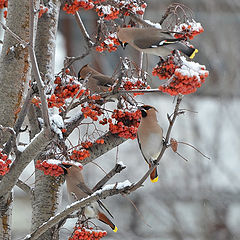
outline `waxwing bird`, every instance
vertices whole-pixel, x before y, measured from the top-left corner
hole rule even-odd
[[[90,90],[91,94],[97,93],[107,92],[109,88],[110,87],[114,84],[115,80],[109,76],[103,74],[94,69],[88,65],[86,65],[82,67],[78,73],[78,79],[80,80],[84,80],[87,78],[88,78],[87,80],[86,87]]]
[[[153,163],[158,157],[161,151],[163,143],[163,131],[159,124],[158,123],[156,114],[157,110],[153,107],[148,105],[144,105],[140,107],[142,117],[141,118],[140,124],[138,128],[137,135],[137,137],[140,149],[145,160],[149,165],[149,167],[151,167]],[[152,182],[158,182],[158,177],[157,168],[156,166],[150,175],[150,178]]]
[[[151,27],[147,28],[138,28],[132,27],[134,28],[119,28],[117,32],[118,39],[122,44],[128,43],[137,50],[142,52],[159,56],[163,58],[170,54],[174,50],[178,50],[188,56],[188,57],[193,58],[198,51],[197,49],[189,47],[180,40],[184,39],[177,39],[172,36],[170,32],[164,31],[160,29]]]
[[[90,195],[93,193],[91,189],[87,187],[85,183],[82,175],[81,170],[78,166],[70,164],[62,164],[58,165],[64,170],[65,179],[66,181],[67,189],[71,202],[77,201]],[[117,230],[117,228],[107,216],[102,212],[100,208],[103,208],[112,216],[100,200],[99,199],[98,204],[96,202],[91,204],[88,206],[84,207],[83,212],[85,216],[89,219],[90,218],[96,218],[101,221],[110,226],[115,233]]]

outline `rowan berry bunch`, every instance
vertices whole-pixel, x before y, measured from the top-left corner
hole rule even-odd
[[[127,80],[123,81],[123,85],[122,87],[126,90],[134,90],[138,89],[140,90],[145,89],[149,89],[150,87],[146,82],[141,79],[133,79],[132,77],[131,81],[126,79]],[[144,95],[144,93],[133,93],[134,96],[140,95]]]
[[[9,159],[7,155],[3,153],[1,149],[0,150],[0,175],[2,175],[2,176],[6,174],[9,170],[9,165],[10,165],[12,161]]]
[[[110,5],[101,5],[96,7],[96,11],[99,17],[103,17],[106,20],[113,20],[118,18],[119,16],[119,9],[114,7]]]
[[[92,103],[88,103],[86,106],[83,104],[82,103],[82,108],[81,110],[84,115],[85,118],[90,117],[93,121],[97,121],[99,116],[101,116],[103,113],[104,112],[100,109],[101,108]]]
[[[54,164],[50,163],[47,161],[46,160],[44,161],[37,160],[35,167],[39,170],[42,170],[46,176],[47,175],[48,175],[57,177],[63,174],[64,174],[64,173],[63,169],[59,166],[57,165],[59,164]]]
[[[201,24],[202,23],[196,22],[192,19],[191,22],[189,19],[186,23],[182,23],[180,24],[175,26],[173,32],[178,32],[174,34],[174,37],[177,38],[193,39],[195,36],[203,32],[204,30]]]
[[[83,8],[85,10],[89,10],[94,8],[94,4],[92,0],[74,0],[71,4],[67,3],[66,2],[63,8],[64,12],[65,11],[69,14],[74,14],[81,8]]]
[[[135,14],[142,15],[143,15],[145,11],[146,6],[147,8],[147,3],[146,5],[145,1],[138,1],[134,0],[132,1],[120,1],[120,3],[119,5],[122,12],[124,16],[129,16],[131,11],[133,13]]]
[[[107,232],[105,231],[99,230],[95,230],[92,228],[89,229],[85,227],[81,226],[77,227],[75,227],[75,232],[74,230],[73,236],[72,236],[67,240],[99,240],[107,235]]]
[[[112,113],[112,118],[115,119],[115,124],[113,124],[111,119],[109,119],[109,130],[114,134],[116,134],[121,137],[128,139],[136,139],[137,129],[139,125],[141,116],[141,112],[138,110],[137,110],[134,112],[125,111],[117,110],[115,109],[113,115]]]
[[[8,6],[8,0],[0,0],[0,9],[7,8]],[[8,17],[7,16],[7,10],[5,10],[4,13],[4,18]]]
[[[42,18],[41,17],[44,13],[48,12],[48,8],[41,4],[40,3],[39,15],[38,13],[38,18]]]
[[[90,152],[88,150],[84,149],[76,150],[75,148],[70,155],[71,156],[69,156],[71,160],[77,161],[81,161],[90,156]]]
[[[207,71],[205,66],[194,62],[190,62],[186,60],[186,58],[182,56],[180,59],[179,64],[175,69],[174,73],[172,75],[165,85],[161,86],[159,86],[159,90],[160,90],[167,93],[171,95],[175,95],[182,94],[186,95],[194,92],[205,82],[205,78],[208,77],[209,72]]]
[[[89,95],[89,91],[82,89],[80,91],[81,86],[79,82],[78,81],[77,82],[75,77],[72,77],[68,75],[64,75],[66,76],[56,76],[55,79],[54,84],[55,84],[54,88],[53,93],[52,95],[48,96],[47,100],[48,102],[48,107],[51,108],[55,107],[59,108],[63,107],[64,109],[65,107],[66,100],[72,98],[78,93],[77,97],[75,98],[79,98],[84,95]],[[32,101],[32,103],[39,107],[39,105],[41,102],[39,97],[34,97]]]
[[[117,50],[117,46],[121,45],[120,44],[118,40],[116,32],[114,33],[112,33],[103,40],[100,39],[100,43],[97,47],[96,45],[96,51],[101,52],[105,51],[106,49],[109,52],[115,51]]]
[[[157,66],[153,69],[152,74],[154,76],[158,76],[160,80],[165,79],[169,79],[174,73],[177,67],[178,69],[179,65],[179,64],[174,57],[174,56],[171,55],[167,57],[165,61],[163,60],[160,61]]]

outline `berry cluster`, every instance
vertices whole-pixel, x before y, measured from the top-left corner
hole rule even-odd
[[[113,20],[118,18],[119,13],[119,9],[112,7],[114,6],[107,5],[103,6],[105,5],[101,5],[97,7],[96,6],[96,11],[99,17],[103,17],[106,20]]]
[[[145,9],[147,6],[147,4],[143,1],[140,2],[142,3],[137,3],[137,1],[121,1],[119,5],[120,9],[121,9],[124,16],[128,16],[130,15],[129,12],[131,12],[135,14],[142,15],[144,14],[145,10]]]
[[[178,32],[174,34],[174,37],[177,38],[193,39],[195,36],[203,32],[204,30],[200,23],[196,22],[193,20],[191,21],[186,22],[188,23],[183,23],[179,25],[176,25],[173,31],[174,32]]]
[[[151,87],[145,83],[147,82],[145,82],[141,80],[131,81],[128,80],[123,82],[123,86],[122,87],[126,90],[143,89],[148,89]],[[138,95],[142,95],[145,93],[133,93],[134,96]]]
[[[137,128],[138,128],[141,116],[141,112],[138,110],[134,112],[130,112],[126,111],[124,112],[120,110],[116,110],[115,108],[113,115],[112,113],[112,118],[113,118],[117,121],[115,122],[117,123],[113,124],[110,118],[109,130],[114,134],[118,134],[119,137],[122,137],[128,139],[135,139],[137,134]]]
[[[56,76],[54,83],[55,84],[56,84],[53,94],[47,98],[48,103],[48,107],[51,108],[55,107],[60,108],[64,106],[65,104],[66,99],[71,98],[73,98],[78,92],[80,88],[80,86],[78,82],[76,82],[74,78],[67,78],[67,80],[60,77],[61,76]],[[32,100],[32,103],[39,107],[40,102],[41,104],[40,98],[36,97],[35,96]],[[88,91],[86,91],[83,89],[81,89],[77,97],[75,98],[78,98],[82,96],[83,94],[88,95]]]
[[[116,32],[111,34],[106,38],[104,39],[106,40],[101,41],[100,45],[96,47],[96,51],[101,52],[105,51],[106,50],[110,52],[115,51],[117,50],[117,46],[121,45],[120,44],[118,40]]]
[[[107,232],[105,231],[97,230],[93,230],[93,228],[88,229],[84,227],[79,227],[81,226],[75,228],[77,229],[74,232],[73,236],[72,236],[67,240],[99,240],[103,237],[107,235]]]
[[[42,14],[46,13],[48,10],[48,8],[41,4],[40,3],[39,15],[38,13],[38,18],[41,18]]]
[[[64,172],[62,168],[56,164],[53,164],[49,163],[46,161],[41,162],[40,160],[37,160],[35,168],[36,167],[38,170],[42,170],[43,171],[45,175],[55,176],[56,177],[61,175],[65,173]]]
[[[152,74],[154,76],[158,76],[160,80],[165,79],[169,79],[174,73],[176,69],[177,68],[179,67],[175,61],[174,56],[168,56],[165,61],[160,61],[157,66],[153,69]]]
[[[181,57],[181,61],[179,61],[179,65],[177,66],[173,72],[172,76],[169,76],[170,78],[166,85],[160,86],[159,85],[159,90],[160,90],[167,93],[171,95],[175,95],[182,94],[186,95],[194,92],[199,88],[201,87],[201,84],[205,82],[205,78],[208,77],[209,72],[207,71],[205,66],[194,62],[191,62],[187,61],[185,57]]]
[[[0,0],[0,9],[7,8],[8,6],[8,0]],[[7,10],[5,10],[4,13],[4,18],[8,17],[7,16]]]
[[[97,106],[91,103],[88,103],[88,106],[84,107],[84,105],[82,105],[82,109],[81,110],[84,115],[85,118],[90,117],[93,121],[97,121],[98,120],[98,116],[101,116],[103,113],[103,111]]]
[[[81,8],[83,8],[85,10],[89,10],[94,8],[94,4],[93,1],[89,0],[74,0],[73,3],[70,4],[66,3],[63,8],[63,10],[67,12],[69,14],[73,14],[73,15]]]
[[[6,174],[9,170],[9,165],[10,165],[12,161],[9,159],[7,158],[9,157],[0,150],[0,175],[2,175],[2,176]]]
[[[90,156],[90,152],[89,151],[85,149],[78,150],[74,149],[76,150],[73,150],[70,156],[70,159],[76,161],[81,161]]]

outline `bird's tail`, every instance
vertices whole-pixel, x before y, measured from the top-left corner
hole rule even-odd
[[[114,232],[117,232],[118,229],[107,216],[103,213],[99,211],[98,215],[98,219],[104,223],[110,226]]]
[[[151,183],[152,181],[153,183],[158,181],[158,177],[157,168],[156,166],[151,173],[150,176]]]
[[[189,58],[193,59],[195,56],[195,55],[198,51],[198,49],[190,47],[180,42],[176,43],[174,44],[176,44],[176,48],[174,48],[180,51],[189,57]]]

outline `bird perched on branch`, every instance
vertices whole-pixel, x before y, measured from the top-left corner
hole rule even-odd
[[[66,178],[67,189],[71,202],[77,201],[90,195],[94,192],[86,186],[82,175],[81,170],[78,166],[70,164],[60,164],[59,166],[64,170],[65,180]],[[84,207],[83,212],[86,218],[96,218],[101,221],[110,226],[115,233],[117,229],[117,228],[107,216],[102,212],[100,208],[104,208],[111,216],[112,217],[111,213],[110,213],[100,200],[99,199],[98,203],[92,203],[88,206]]]
[[[163,131],[159,124],[158,123],[156,114],[157,110],[153,107],[148,105],[144,105],[140,107],[140,108],[142,116],[139,127],[138,126],[137,137],[140,149],[145,160],[148,164],[150,168],[154,162],[158,157],[161,151],[163,143],[162,139],[163,135]],[[152,182],[157,182],[158,178],[157,167],[150,173],[150,178]]]
[[[86,83],[86,87],[90,90],[91,94],[98,94],[103,92],[107,92],[110,87],[114,85],[115,80],[112,78],[99,72],[88,65],[86,65],[82,67],[78,73],[78,78],[79,80],[83,80],[87,79]]]
[[[186,55],[192,59],[198,51],[197,49],[188,46],[182,42],[183,38],[177,38],[179,39],[173,37],[170,32],[164,31],[160,29],[151,27],[147,28],[137,28],[133,27],[131,28],[118,28],[117,34],[119,41],[122,42],[122,45],[128,43],[137,50],[142,52],[159,56],[163,58],[170,54],[174,50],[178,50]]]

